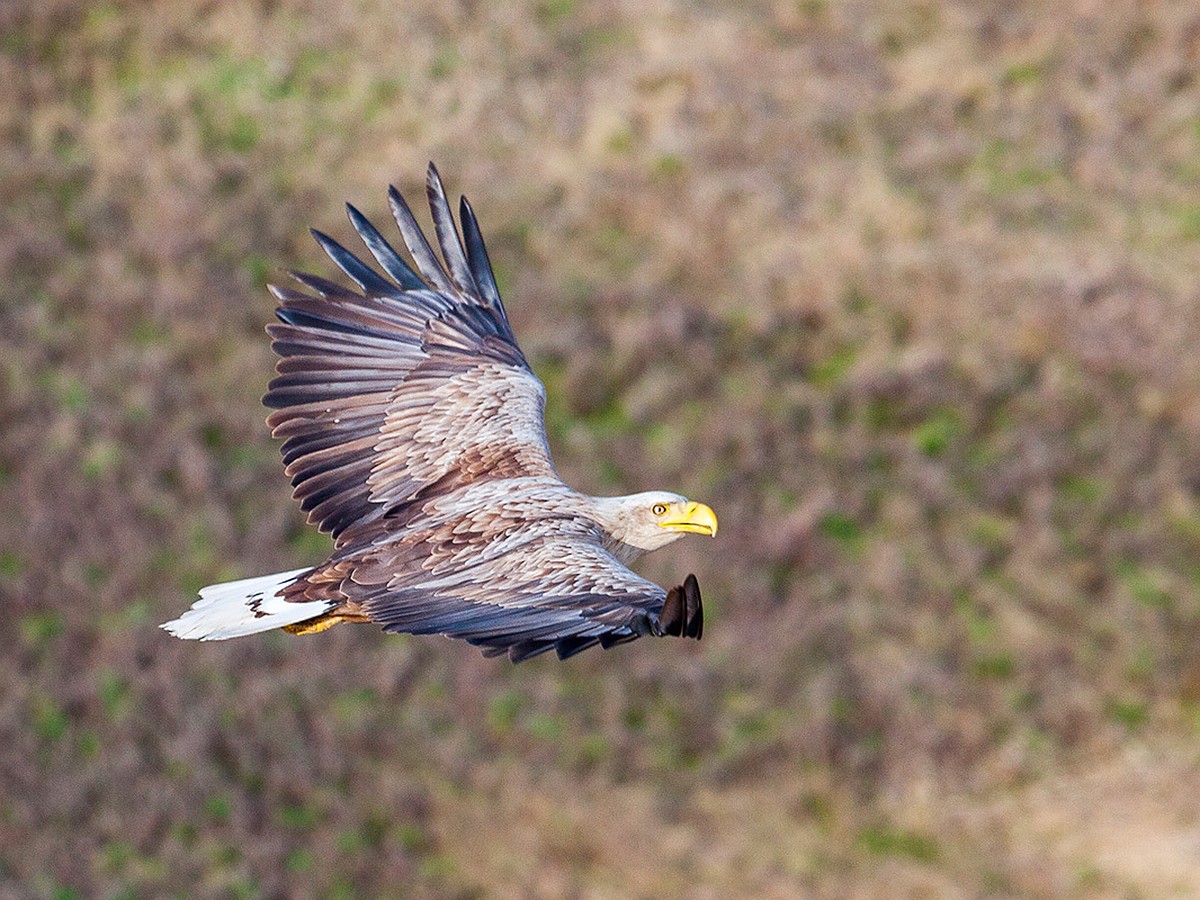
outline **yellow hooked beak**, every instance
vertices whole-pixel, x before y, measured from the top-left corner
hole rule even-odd
[[[702,503],[690,501],[677,513],[671,513],[657,524],[662,527],[677,531],[715,536],[717,532],[718,524],[716,515],[710,507]]]

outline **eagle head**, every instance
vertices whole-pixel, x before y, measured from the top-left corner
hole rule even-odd
[[[707,505],[670,492],[650,491],[625,496],[608,498],[594,498],[598,522],[617,541],[641,551],[655,550],[672,542],[686,533],[716,536],[718,524],[714,511]]]

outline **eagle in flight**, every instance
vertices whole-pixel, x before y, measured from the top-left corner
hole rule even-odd
[[[475,215],[465,197],[460,200],[461,238],[436,167],[429,165],[426,189],[443,262],[438,259],[401,194],[392,186],[388,202],[419,275],[356,208],[347,204],[349,219],[385,277],[322,232],[311,232],[330,258],[357,284],[359,292],[310,274],[290,273],[307,292],[271,285],[280,322],[267,327],[280,360],[264,401],[296,497],[311,523],[332,535],[335,545],[329,560],[315,567],[206,587],[190,610],[162,627],[181,639],[219,640],[280,628],[295,634],[312,634],[345,622],[374,622],[390,632],[447,634],[517,662],[552,649],[563,659],[597,644],[606,648],[646,635],[701,638],[703,606],[694,575],[669,591],[633,573],[626,564],[689,533],[715,536],[718,522],[712,508],[674,493],[655,491],[616,497],[593,497],[576,492],[561,481],[550,458],[543,418],[545,391],[519,348],[507,318]]]

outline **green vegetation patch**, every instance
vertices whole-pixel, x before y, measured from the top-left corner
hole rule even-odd
[[[0,552],[0,579],[14,579],[20,576],[24,567],[20,555],[15,551],[9,550]]]
[[[913,431],[912,439],[915,446],[920,453],[928,457],[935,458],[944,455],[956,439],[965,432],[965,428],[961,413],[952,408],[941,408],[918,425]]]
[[[808,380],[815,386],[822,388],[834,387],[842,382],[850,371],[858,355],[857,347],[847,346],[833,353],[826,358],[813,363],[808,372]]]
[[[65,629],[64,620],[61,613],[55,610],[50,610],[42,612],[31,613],[22,617],[20,621],[20,632],[25,643],[36,649],[43,647],[51,641],[61,636]]]
[[[878,825],[865,828],[858,833],[857,845],[869,854],[876,856],[888,856],[909,858],[924,863],[933,863],[938,861],[940,854],[937,843],[930,837],[914,832],[905,830],[889,825]]]

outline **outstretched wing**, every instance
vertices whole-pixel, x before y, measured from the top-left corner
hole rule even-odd
[[[348,543],[358,530],[408,502],[484,480],[532,476],[556,477],[543,429],[544,388],[531,371],[509,326],[476,219],[464,197],[459,205],[465,246],[459,235],[438,173],[431,163],[427,178],[427,193],[444,264],[437,258],[401,195],[391,187],[388,200],[402,236],[421,274],[414,271],[360,212],[348,204],[350,221],[388,278],[383,276],[329,237],[314,230],[314,237],[338,266],[358,285],[359,292],[301,272],[292,276],[311,293],[270,286],[280,303],[276,313],[281,323],[267,327],[280,359],[264,403],[275,410],[266,420],[282,443],[285,470],[308,520],[333,535],[338,546]]]
[[[603,549],[567,538],[550,536],[531,539],[500,566],[470,565],[427,581],[390,583],[363,603],[364,612],[387,631],[458,637],[483,648],[486,655],[508,654],[514,663],[554,648],[562,659],[595,645],[613,646],[646,634],[662,634],[657,622],[667,594],[661,587],[634,574]]]
[[[555,503],[552,492],[532,479],[512,482],[508,505],[499,501],[500,484],[470,491],[473,495],[441,498],[404,516],[404,529],[392,532],[389,541],[343,552],[288,590],[295,600],[312,600],[336,592],[354,613],[384,626],[387,631],[425,634],[440,633],[483,647],[486,655],[508,654],[514,662],[554,649],[562,659],[598,644],[607,648],[646,635],[702,636],[702,607],[694,576],[669,592],[627,569],[603,546],[598,527]],[[497,500],[481,502],[483,493],[493,494]],[[443,501],[457,510],[438,510]]]

